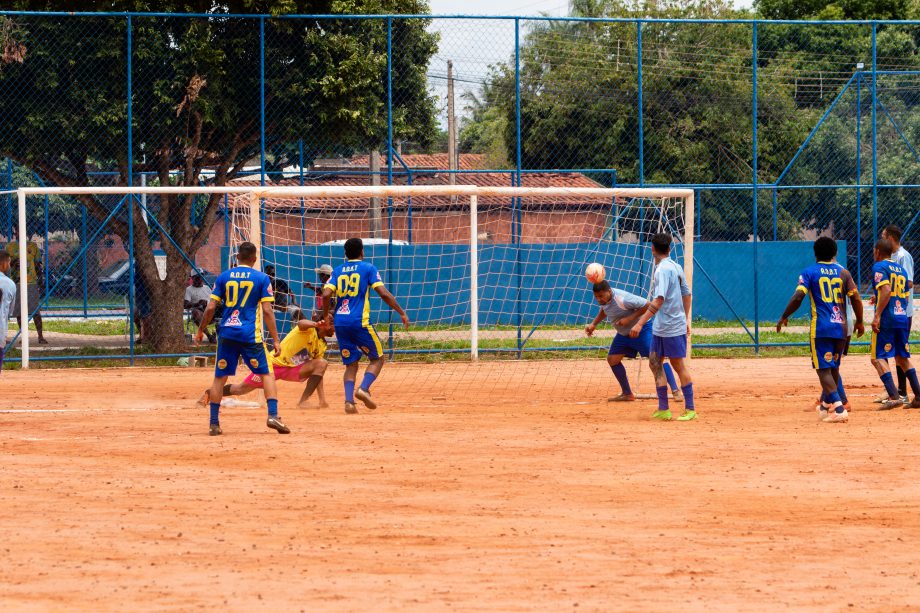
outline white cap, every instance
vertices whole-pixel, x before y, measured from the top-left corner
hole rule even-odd
[[[333,267],[328,264],[324,264],[314,270],[316,273],[321,274],[331,275],[333,272]]]

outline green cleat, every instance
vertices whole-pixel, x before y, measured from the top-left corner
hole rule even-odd
[[[681,416],[677,418],[677,421],[689,421],[697,419],[697,412],[694,410],[686,410]]]
[[[673,418],[670,410],[658,410],[653,413],[652,418],[653,419],[664,421],[669,421]]]

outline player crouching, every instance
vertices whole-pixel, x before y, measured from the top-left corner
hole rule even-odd
[[[889,240],[881,239],[875,244],[874,255],[875,263],[872,269],[872,278],[876,310],[872,324],[873,336],[871,344],[871,363],[875,368],[888,393],[888,401],[882,404],[879,410],[888,410],[902,406],[903,402],[889,368],[888,358],[894,357],[897,367],[903,370],[914,394],[910,408],[920,408],[920,383],[910,360],[909,342],[910,322],[907,314],[908,282],[904,269],[892,260],[893,246]]]
[[[323,377],[328,366],[325,356],[327,346],[326,339],[334,334],[333,325],[322,321],[316,322],[306,319],[300,319],[292,330],[285,336],[280,345],[280,354],[271,358],[275,380],[306,384],[297,408],[303,409],[308,408],[308,401],[315,390],[318,394],[319,408],[328,408],[323,388]],[[251,373],[243,382],[223,385],[223,396],[237,396],[246,394],[254,390],[263,388],[263,380],[261,375]],[[208,404],[210,395],[210,390],[206,390],[198,404]]]
[[[616,333],[609,350],[607,361],[621,388],[621,394],[611,399],[615,402],[635,401],[636,397],[632,392],[625,367],[622,363],[624,357],[634,358],[638,356],[648,358],[652,339],[652,320],[646,323],[638,337],[630,338],[630,331],[634,323],[649,307],[646,300],[623,290],[612,288],[606,280],[593,285],[594,298],[600,306],[600,310],[592,322],[585,327],[586,336],[592,336],[600,322],[606,319],[615,327]],[[664,372],[675,399],[681,401],[682,395],[677,385],[672,369],[668,363],[663,363]]]

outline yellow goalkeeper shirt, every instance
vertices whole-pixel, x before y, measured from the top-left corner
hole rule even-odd
[[[272,356],[272,363],[277,366],[284,367],[295,367],[314,359],[319,359],[324,357],[327,347],[325,340],[319,337],[315,329],[302,330],[296,326],[283,339],[280,346],[281,352],[279,356]]]

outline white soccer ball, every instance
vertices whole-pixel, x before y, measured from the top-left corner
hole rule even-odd
[[[604,280],[606,275],[604,266],[599,263],[590,263],[586,269],[585,274],[588,281],[593,284],[599,283]]]

